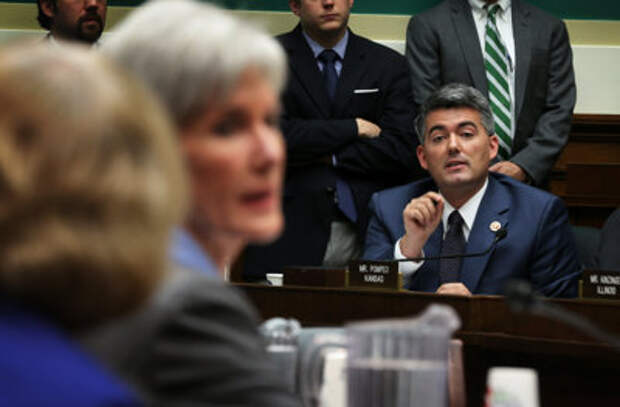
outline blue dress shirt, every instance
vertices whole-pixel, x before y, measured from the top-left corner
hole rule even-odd
[[[170,250],[170,259],[176,264],[184,268],[201,272],[217,277],[219,275],[216,267],[214,263],[197,241],[192,237],[188,231],[182,228],[178,228],[174,233],[172,238],[172,242]]]

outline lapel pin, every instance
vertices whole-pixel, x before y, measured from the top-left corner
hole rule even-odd
[[[501,229],[501,223],[498,221],[494,221],[490,223],[489,228],[492,232],[496,232]]]

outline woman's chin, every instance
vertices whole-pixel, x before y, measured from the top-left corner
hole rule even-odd
[[[282,214],[273,215],[263,219],[255,219],[246,224],[247,236],[247,240],[249,243],[260,244],[267,244],[272,242],[278,238],[283,230],[284,224],[284,220]]]

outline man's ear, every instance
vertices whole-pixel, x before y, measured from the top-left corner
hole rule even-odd
[[[490,161],[491,161],[497,156],[499,147],[499,139],[497,135],[496,134],[492,134],[489,138],[489,151]]]
[[[289,0],[289,6],[292,12],[297,16],[299,16],[301,5],[301,0]]]
[[[56,8],[54,2],[56,0],[40,0],[40,4],[42,12],[49,18],[53,18],[55,15]]]
[[[425,153],[425,149],[423,145],[418,145],[416,151],[418,159],[420,164],[423,169],[428,170],[428,165],[426,159]]]

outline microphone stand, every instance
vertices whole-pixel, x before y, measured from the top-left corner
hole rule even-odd
[[[499,241],[506,237],[507,233],[507,230],[502,228],[495,232],[495,237],[491,244],[488,247],[488,248],[481,252],[464,254],[458,254],[438,256],[406,258],[393,260],[391,261],[398,262],[417,261],[415,262],[430,260],[437,260],[446,259],[461,258],[476,257],[483,256],[489,253]]]

